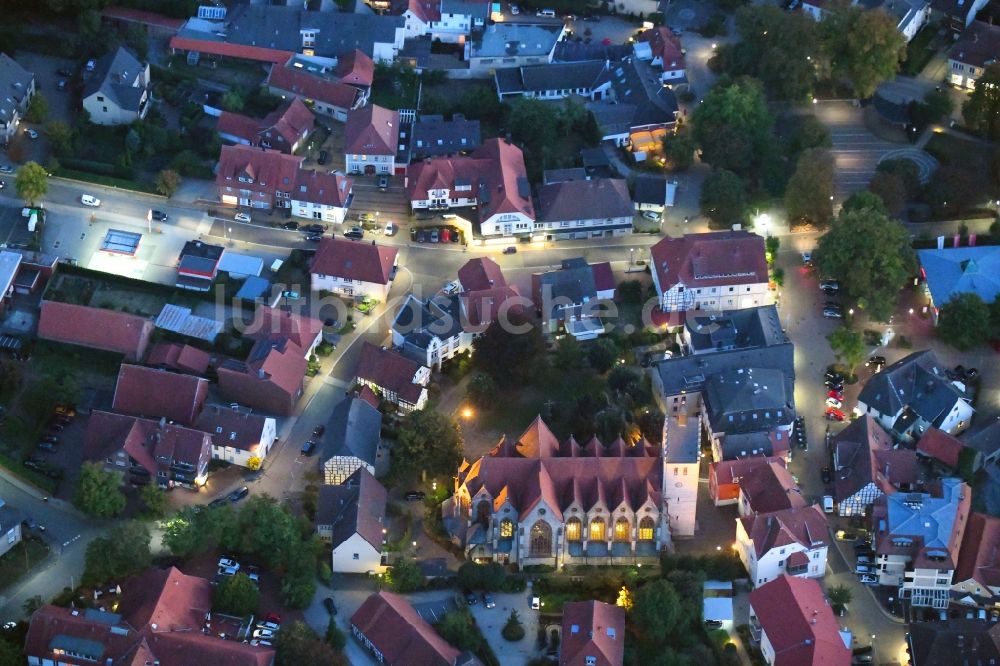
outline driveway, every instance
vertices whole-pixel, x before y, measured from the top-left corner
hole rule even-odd
[[[501,666],[523,666],[529,660],[538,655],[536,639],[538,629],[539,613],[530,609],[530,601],[531,587],[524,592],[509,594],[500,593],[494,594],[496,607],[488,610],[481,602],[469,607],[480,629],[497,656]],[[513,644],[502,637],[501,632],[512,610],[516,610],[525,629],[525,638]]]

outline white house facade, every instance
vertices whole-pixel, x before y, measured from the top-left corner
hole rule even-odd
[[[383,573],[387,567],[382,564],[382,556],[381,549],[371,544],[359,534],[355,533],[345,541],[332,549],[331,560],[331,571],[339,573],[349,573],[360,574]]]
[[[829,543],[827,522],[819,508],[814,506],[792,509],[740,518],[736,520],[736,550],[749,575],[753,585],[760,586],[785,574],[806,578],[819,578],[825,575]],[[779,534],[776,538],[769,538],[768,534],[775,531]]]

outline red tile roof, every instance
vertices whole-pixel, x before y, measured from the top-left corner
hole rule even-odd
[[[329,172],[320,172],[312,170],[300,170],[297,175],[294,189],[291,195],[292,200],[303,201],[342,208],[346,208],[353,188],[353,180],[345,175]]]
[[[396,0],[399,7],[397,11],[401,14],[408,10],[417,18],[423,22],[428,24],[441,21],[440,0]]]
[[[461,652],[445,641],[416,611],[406,599],[393,593],[384,591],[369,596],[351,618],[351,623],[384,656],[382,661],[390,666],[403,666],[408,664],[424,666],[453,666]]]
[[[245,409],[234,409],[228,406],[208,405],[202,411],[194,427],[209,434],[215,446],[222,446],[244,450],[252,454],[258,451],[268,418]]]
[[[763,237],[744,231],[729,231],[689,234],[678,238],[666,237],[650,248],[653,268],[657,273],[660,291],[667,291],[674,285],[682,283],[689,288],[701,288],[714,286],[768,283],[768,274]]]
[[[171,461],[185,462],[197,471],[203,462],[207,464],[211,451],[211,439],[205,432],[170,424],[160,425],[160,421],[99,411],[92,411],[87,427],[83,453],[84,460],[103,462],[121,451],[125,452],[155,478],[158,471],[167,471]]]
[[[816,580],[784,575],[750,592],[750,605],[775,653],[774,666],[850,666],[852,654],[841,637],[838,624],[832,610],[826,601],[821,587]]]
[[[603,263],[591,264],[592,271],[595,285],[595,289],[599,292],[604,291],[613,291],[616,287],[611,266],[609,262],[601,262]]]
[[[267,141],[274,148],[290,154],[293,145],[311,132],[314,126],[314,115],[301,100],[296,97],[284,103],[277,109],[262,119],[253,118],[242,114],[225,111],[221,114],[217,122],[216,131],[221,134],[226,134],[243,139],[251,145],[258,146]]]
[[[364,380],[398,395],[400,399],[412,404],[417,404],[425,387],[414,382],[414,377],[421,367],[420,364],[394,351],[365,342],[362,348],[358,365],[355,375],[359,381]]]
[[[834,470],[834,498],[839,502],[847,499],[869,484],[874,482],[883,493],[891,493],[906,484],[915,484],[918,479],[917,457],[912,449],[896,449],[894,439],[869,415],[864,415],[835,436],[833,444],[837,466]]]
[[[783,463],[772,462],[765,465],[752,467],[743,478],[740,485],[741,493],[747,500],[753,513],[768,513],[788,509],[804,507],[808,504],[792,476]]]
[[[223,111],[218,118],[216,125],[216,132],[220,134],[225,134],[244,139],[249,142],[256,145],[261,122],[257,119],[238,113]]]
[[[212,41],[176,35],[171,38],[169,45],[172,50],[192,51],[207,54],[239,59],[278,64],[286,62],[293,54],[287,51],[232,43],[221,41]]]
[[[142,366],[123,364],[120,368],[115,390],[113,405],[115,411],[135,416],[158,418],[163,417],[171,421],[190,426],[195,422],[207,398],[209,381],[203,378]]]
[[[375,68],[374,60],[356,48],[355,50],[339,56],[335,72],[342,82],[359,87],[370,87],[373,83]]]
[[[779,457],[756,456],[747,458],[728,460],[711,463],[710,468],[714,470],[715,477],[719,485],[732,484],[738,484],[756,468],[765,466],[769,464],[777,464],[784,466],[784,460]]]
[[[268,81],[269,86],[308,100],[318,102],[342,109],[346,111],[354,108],[361,94],[357,88],[342,82],[318,76],[307,71],[293,66],[276,64],[271,70]]]
[[[225,145],[221,148],[216,177],[216,185],[221,188],[227,186],[235,189],[248,189],[254,192],[264,192],[273,197],[276,191],[291,192],[299,169],[304,158],[285,154],[279,151],[240,145]],[[239,181],[241,176],[249,177],[254,182],[248,183]]]
[[[346,154],[395,156],[397,152],[400,126],[398,112],[371,103],[361,108],[349,111],[344,132],[344,146],[343,150]]]
[[[931,427],[919,439],[916,450],[918,454],[933,458],[954,469],[958,469],[960,456],[964,446],[957,438],[937,428]]]
[[[672,33],[668,26],[660,26],[643,32],[638,37],[639,41],[649,42],[653,57],[659,57],[663,60],[662,68],[665,71],[685,70],[685,59],[680,39]]]
[[[385,246],[329,237],[323,237],[310,269],[310,273],[326,275],[383,285],[387,285],[396,262],[398,252],[397,248]]]
[[[358,397],[366,402],[376,409],[380,408],[381,402],[379,398],[369,386],[365,385],[358,391]]]
[[[771,549],[798,543],[809,550],[829,543],[827,520],[817,504],[767,513],[761,513],[740,518],[745,532],[753,542],[758,560]]]
[[[303,349],[287,338],[279,336],[260,340],[254,345],[247,362],[227,361],[218,368],[219,385],[220,391],[225,399],[239,402],[274,414],[285,415],[291,414],[300,395],[308,365]]]
[[[584,666],[589,663],[598,666],[621,666],[624,658],[625,626],[625,613],[623,608],[599,601],[566,602],[563,609],[562,626],[562,643],[559,666]],[[597,659],[591,663],[587,661],[588,657]]]
[[[176,371],[199,375],[204,375],[211,361],[211,355],[190,345],[175,343],[157,343],[151,350],[145,364],[152,366],[162,366]]]
[[[261,306],[256,309],[253,321],[245,331],[243,335],[254,340],[265,340],[277,335],[286,337],[303,350],[303,354],[316,343],[322,332],[323,324],[318,319],[267,306]]]
[[[519,213],[535,220],[535,212],[527,183],[527,177],[522,150],[515,145],[497,138],[488,140],[468,156],[440,157],[432,158],[410,165],[407,170],[407,192],[411,201],[424,201],[429,199],[428,190],[442,188],[455,191],[457,179],[471,183],[480,207],[480,219],[485,220],[494,215],[506,213]],[[480,185],[490,193],[488,197],[480,196]]]
[[[153,321],[140,316],[109,310],[46,300],[42,301],[38,329],[38,338],[124,354],[127,361],[138,361],[144,356],[153,328]]]
[[[506,282],[501,269],[495,261],[489,257],[469,259],[456,273],[463,291],[477,291],[506,286]]]
[[[969,517],[960,547],[958,559],[952,579],[955,585],[972,579],[984,587],[993,588],[1000,588],[1000,518],[973,512]]]
[[[523,316],[524,310],[524,305],[521,301],[519,293],[515,287],[506,286],[495,288],[469,292],[464,295],[466,310],[466,317],[469,325],[476,330],[484,330],[488,325],[501,319],[501,312],[506,318]]]

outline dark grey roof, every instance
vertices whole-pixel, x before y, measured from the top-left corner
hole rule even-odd
[[[449,14],[469,16],[480,19],[485,22],[489,14],[490,3],[473,0],[441,0],[440,9],[442,14]]]
[[[948,58],[958,62],[978,67],[983,67],[996,63],[1000,55],[1000,27],[983,21],[973,21],[954,44],[948,49]],[[957,3],[958,7],[964,6],[965,11],[974,4],[959,0],[948,0],[949,4]],[[961,14],[961,8],[955,12]]]
[[[610,166],[610,161],[602,148],[599,147],[595,148],[587,148],[581,149],[580,153],[584,168],[599,167],[603,167]]]
[[[524,91],[524,86],[522,81],[520,68],[498,68],[495,72],[495,78],[499,94],[501,95],[508,94],[522,94]]]
[[[580,220],[594,220],[604,218],[605,222],[626,217],[630,226],[634,210],[625,179],[598,179],[589,180],[581,179],[564,181],[543,185],[538,191],[538,220],[545,222],[572,222]]]
[[[319,490],[315,520],[316,526],[332,526],[332,547],[335,548],[355,534],[359,534],[375,548],[380,548],[384,537],[381,530],[385,523],[386,503],[386,490],[365,468],[359,468],[340,485],[322,485]]]
[[[528,66],[520,68],[524,89],[528,91],[566,90],[581,88],[590,90],[606,80],[605,72],[607,65],[605,61],[588,61],[571,63],[557,63],[534,66]]]
[[[994,422],[979,430],[974,434],[970,436],[963,442],[966,446],[974,449],[983,455],[988,456],[1000,449],[1000,417]]]
[[[470,57],[479,58],[522,56],[546,56],[552,52],[563,29],[562,24],[544,24],[499,23],[488,26],[469,46]]]
[[[598,42],[593,42],[589,44],[567,40],[558,42],[552,59],[557,62],[575,62],[591,60],[605,60],[616,62],[624,59],[632,53],[633,47],[627,44],[613,44],[605,45]]]
[[[373,466],[375,465],[381,430],[381,414],[377,409],[363,399],[351,396],[346,398],[333,409],[322,444],[322,453],[320,458],[323,463],[336,456],[355,457]]]
[[[23,103],[27,92],[31,85],[34,75],[22,67],[15,61],[4,53],[0,53],[0,123],[6,123],[12,120],[16,109],[23,110]]]
[[[666,179],[660,177],[649,175],[641,175],[636,177],[633,198],[636,203],[658,205],[663,206],[666,202]]]
[[[547,286],[550,290],[550,298],[553,302],[553,310],[549,316],[556,314],[558,304],[554,301],[566,299],[575,305],[581,305],[596,298],[596,288],[592,268],[583,257],[562,260],[562,267],[558,270],[542,273],[539,277],[539,284],[544,295]]]
[[[543,171],[543,184],[547,185],[559,183],[571,180],[587,180],[587,173],[585,169],[581,167],[574,167],[572,168],[548,169]]]
[[[290,7],[245,4],[234,7],[228,15],[226,40],[231,43],[296,52],[302,52],[302,30],[316,30],[314,50],[317,56],[338,56],[357,49],[373,57],[375,42],[394,44],[396,29],[404,26],[404,18],[384,15],[347,13],[336,11],[307,11]]]
[[[451,120],[445,121],[441,115],[420,116],[413,126],[409,149],[412,161],[427,157],[449,155],[472,150],[481,145],[480,120],[468,120],[461,114],[454,114]]]
[[[145,91],[145,87],[135,87],[131,85],[144,66],[135,55],[123,47],[119,47],[116,51],[106,54],[97,60],[94,71],[90,75],[83,92],[83,99],[99,92],[107,97],[123,110],[138,112],[142,96]]]
[[[613,94],[606,96],[604,100],[588,102],[586,106],[594,115],[603,134],[607,135],[627,133],[631,128],[675,122],[678,109],[676,97],[672,89],[657,85],[647,88],[643,83],[634,60],[630,59],[611,65],[610,75]]]
[[[788,390],[791,386],[781,370],[767,368],[741,367],[712,375],[707,381],[705,389],[705,402],[709,421],[714,432],[735,433],[771,430],[777,426],[790,424],[794,418],[794,398]]]
[[[760,455],[767,456],[774,455],[774,443],[770,437],[770,433],[766,431],[755,431],[757,432],[736,433],[728,434],[722,439],[721,452],[723,460],[730,460]],[[779,430],[775,434],[775,438],[779,440],[788,436],[785,432]],[[785,448],[790,448],[790,444],[786,438]]]
[[[943,622],[913,622],[909,628],[909,641],[912,663],[922,666],[943,666],[947,664],[968,664],[983,665],[1000,663],[1000,625],[977,619],[950,619]]]
[[[425,301],[421,301],[410,293],[392,324],[393,330],[405,338],[404,355],[422,364],[426,362],[426,348],[435,337],[445,340],[459,334],[462,330],[461,302],[458,295],[447,296],[439,294]],[[406,346],[421,352],[415,355],[406,353]]]
[[[685,324],[691,347],[696,351],[757,348],[788,342],[788,337],[782,329],[776,306],[771,305],[761,307],[702,314],[696,311],[688,313]]]
[[[794,380],[794,347],[791,341],[767,347],[727,351],[687,356],[680,356],[663,360],[656,364],[654,371],[658,374],[666,395],[678,395],[683,391],[689,392],[700,391],[704,388],[708,378],[716,374],[742,368],[776,369],[782,372],[786,382],[790,385]],[[793,393],[790,387],[786,385],[785,394],[791,399]]]
[[[868,380],[859,395],[859,401],[885,415],[896,415],[905,407],[910,407],[912,421],[919,417],[938,427],[959,399],[965,398],[965,394],[948,379],[942,366],[931,350],[924,350],[912,353],[874,375]]]

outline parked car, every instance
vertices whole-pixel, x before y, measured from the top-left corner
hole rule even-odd
[[[333,597],[327,597],[323,599],[323,604],[325,608],[330,615],[337,615],[337,609]]]
[[[827,304],[823,309],[822,313],[825,318],[829,318],[838,319],[843,318],[843,313],[839,305],[831,304]]]
[[[504,254],[514,254],[518,251],[517,250],[516,246],[509,246],[504,248],[503,253]]]
[[[832,389],[828,391],[827,398],[836,399],[834,400],[842,401],[844,398],[843,390],[834,390]]]
[[[660,214],[653,211],[644,211],[641,216],[649,220],[656,221],[660,221]]]
[[[217,571],[217,576],[235,576],[239,571],[239,567],[219,567]]]
[[[281,224],[283,230],[288,230],[295,231],[299,229],[299,225],[298,222],[292,221]]]
[[[828,279],[824,279],[819,282],[820,289],[825,290],[839,291],[840,286],[838,280]]]
[[[315,452],[316,446],[316,442],[311,440],[307,440],[301,448],[301,454],[307,456],[311,456]]]
[[[831,391],[839,393],[843,393],[844,385],[842,381],[836,382],[829,380],[828,379],[825,383],[827,388]]]
[[[280,625],[282,620],[281,616],[273,612],[270,612],[263,617],[263,620],[276,623]]]
[[[273,638],[275,632],[271,630],[265,629],[255,629],[252,634],[253,638],[260,639],[264,639]]]
[[[830,514],[834,512],[834,502],[833,497],[829,495],[825,495],[822,499],[822,506],[824,513]]]
[[[244,486],[232,492],[227,496],[230,502],[235,503],[247,497],[250,492],[248,486]]]
[[[364,232],[361,227],[354,226],[344,232],[344,236],[353,240],[359,240],[363,238]]]
[[[425,493],[422,491],[415,491],[411,490],[411,491],[406,492],[404,496],[407,501],[421,501],[425,499]]]
[[[451,233],[451,237],[450,239],[452,243],[456,243],[460,242],[461,238],[461,233],[459,229],[455,227],[449,227]]]
[[[34,140],[38,138],[39,136],[38,132],[34,129],[26,128],[24,133],[28,135],[30,139]]]
[[[37,444],[37,448],[43,451],[50,452],[54,452],[56,449],[56,445],[50,442],[43,441]]]
[[[475,594],[468,590],[464,590],[464,595],[467,605],[471,606],[476,604],[478,600]]]
[[[434,243],[438,243],[439,239],[440,233],[438,229],[431,229],[430,231],[429,242]]]
[[[325,165],[328,159],[328,152],[325,150],[320,150],[317,160],[317,164],[321,165]]]
[[[14,168],[8,165],[0,165],[0,173],[9,174],[13,174],[15,170]]]
[[[530,603],[531,610],[540,610],[540,598],[537,596],[532,596]]]
[[[801,257],[802,255],[802,262],[804,266],[812,266],[812,251],[803,251]]]
[[[161,222],[168,220],[168,215],[161,211],[155,210],[151,210],[151,216],[152,220]]]
[[[825,417],[829,420],[837,421],[842,422],[846,420],[846,414],[841,410],[836,408],[828,407],[825,412]]]
[[[378,188],[382,191],[386,191],[389,185],[389,175],[385,174],[378,175],[377,184]]]
[[[277,631],[280,629],[280,625],[277,623],[267,621],[258,622],[256,626],[257,629],[267,629],[273,631]]]
[[[827,398],[825,403],[827,407],[829,407],[837,409],[841,409],[843,405],[842,401],[838,400],[834,398]]]
[[[451,235],[451,231],[448,229],[442,229],[440,232],[440,242],[443,243],[450,242]]]
[[[832,476],[830,467],[824,466],[821,470],[821,479],[824,484],[829,484],[832,480]]]
[[[315,242],[317,243],[322,241],[323,236],[320,234],[309,234],[304,237],[307,242]]]
[[[398,226],[393,222],[389,221],[386,225],[384,231],[384,236],[392,236],[396,234],[398,230]]]
[[[230,567],[238,569],[241,568],[239,564],[235,559],[223,557],[219,559],[217,566],[221,568],[224,567]]]
[[[886,364],[886,360],[884,356],[874,355],[867,359],[865,363],[865,367],[873,368],[875,372],[879,372]]]
[[[839,372],[831,370],[827,370],[825,373],[825,378],[829,383],[829,381],[836,382],[842,382],[845,376]]]
[[[511,4],[510,9],[511,14],[516,16],[520,14],[520,9],[518,5],[512,5]]]
[[[855,567],[855,573],[860,575],[861,574],[873,574],[874,570],[869,566],[862,564],[860,564]]]
[[[867,585],[878,585],[878,580],[876,576],[869,574],[862,574],[860,577],[860,583]]]
[[[251,218],[249,214],[243,213],[236,213],[234,216],[234,220],[238,222],[247,223],[251,223]]]
[[[423,230],[417,230],[415,234],[415,238],[416,242],[421,243],[425,243],[427,238],[427,233]]]
[[[704,626],[708,629],[712,630],[716,629],[720,629],[723,627],[723,623],[721,620],[707,619],[704,622]]]
[[[91,207],[99,207],[101,203],[100,199],[88,194],[81,195],[80,201],[83,205]]]
[[[322,437],[325,432],[325,425],[321,424],[315,426],[312,433],[314,438]]]
[[[873,563],[872,558],[868,555],[857,555],[857,563],[862,564],[869,565]]]
[[[495,600],[492,594],[486,592],[482,592],[482,598],[483,604],[485,608],[490,609],[495,608],[496,604]]]

